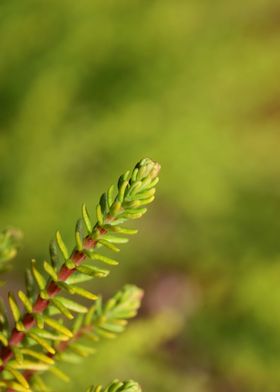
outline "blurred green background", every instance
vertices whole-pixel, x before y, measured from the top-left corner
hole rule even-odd
[[[146,392],[226,392],[261,391],[272,392],[280,390],[280,221],[279,217],[280,201],[280,132],[280,5],[277,0],[215,1],[200,0],[37,1],[3,0],[0,4],[0,203],[1,228],[12,224],[25,232],[24,242],[13,273],[9,273],[9,286],[22,286],[22,271],[32,257],[41,260],[47,256],[49,240],[57,229],[61,230],[70,246],[73,242],[73,227],[84,201],[93,213],[98,197],[118,176],[142,157],[148,156],[161,162],[162,170],[157,198],[142,222],[137,222],[140,232],[120,253],[121,264],[106,281],[96,283],[97,289],[107,297],[128,281],[144,288],[146,293],[141,317],[130,325],[126,334],[114,342],[106,343],[98,353],[78,366],[68,367],[74,378],[72,386],[52,380],[54,391],[80,391],[93,382],[107,382],[115,377],[138,379]]]

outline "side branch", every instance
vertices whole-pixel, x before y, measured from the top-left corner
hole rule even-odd
[[[43,265],[47,278],[38,270],[35,261],[32,261],[31,269],[27,271],[27,284],[26,293],[19,291],[18,296],[26,311],[22,313],[13,294],[9,292],[9,306],[15,322],[14,327],[10,330],[5,312],[0,313],[0,372],[4,371],[0,386],[7,385],[7,389],[16,384],[28,390],[29,386],[21,371],[42,368],[40,358],[46,359],[45,351],[49,357],[55,355],[59,346],[51,343],[54,339],[62,344],[73,337],[73,332],[52,316],[55,311],[69,319],[75,318],[71,312],[86,313],[88,308],[67,298],[61,296],[61,292],[78,295],[94,301],[98,298],[95,294],[75,284],[97,277],[106,277],[110,271],[85,263],[86,259],[99,261],[111,265],[118,265],[117,261],[101,254],[96,250],[101,247],[105,247],[115,252],[119,251],[118,244],[126,243],[129,239],[119,236],[135,234],[137,230],[123,228],[122,224],[131,219],[137,219],[143,216],[147,210],[146,206],[153,201],[160,168],[159,164],[146,158],[136,165],[132,172],[126,172],[118,179],[117,193],[114,197],[114,188],[110,187],[108,191],[102,194],[96,208],[97,223],[93,225],[84,204],[82,210],[82,219],[78,220],[75,232],[76,245],[70,253],[58,231],[56,235],[56,244],[52,244],[50,250],[51,262],[45,261]],[[35,344],[35,351],[30,347],[29,339],[24,339],[27,335]],[[39,359],[36,361],[24,360],[26,356]],[[64,260],[60,262],[61,255]]]

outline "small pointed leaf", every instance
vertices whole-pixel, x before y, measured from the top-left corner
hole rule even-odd
[[[12,314],[15,321],[16,322],[18,322],[20,319],[21,315],[20,310],[12,293],[9,293],[8,296],[9,303]]]
[[[82,251],[83,249],[82,231],[82,220],[80,219],[79,218],[76,224],[75,233],[76,244],[78,251]]]
[[[106,270],[93,266],[86,264],[84,264],[77,267],[76,268],[78,271],[84,274],[94,277],[104,277],[108,276],[109,272],[110,271]]]
[[[73,319],[73,315],[71,313],[63,304],[58,298],[51,298],[50,300],[53,306],[55,306],[63,315],[69,319]]]
[[[45,270],[50,276],[55,283],[58,279],[57,273],[56,272],[52,265],[50,264],[46,261],[45,260],[43,265]]]
[[[68,337],[71,338],[73,335],[71,331],[69,329],[62,325],[54,319],[47,317],[44,318],[46,324],[52,328],[63,334]]]
[[[99,297],[98,296],[87,290],[81,287],[77,286],[72,286],[73,294],[76,294],[91,300],[95,300]]]
[[[92,231],[92,225],[90,219],[89,214],[88,212],[85,204],[83,204],[82,207],[82,216],[88,233],[90,234]]]
[[[26,348],[22,348],[21,350],[22,354],[27,355],[34,358],[38,359],[38,360],[47,364],[52,365],[54,362],[54,360],[48,356],[39,352]]]
[[[103,225],[104,219],[104,215],[103,217],[102,210],[100,204],[97,204],[96,209],[96,214],[97,220],[99,225]]]
[[[46,286],[46,281],[42,274],[41,274],[35,266],[36,262],[33,258],[31,266],[32,273],[35,279],[40,290],[44,290]]]
[[[51,354],[55,354],[55,351],[53,347],[49,345],[49,343],[44,339],[37,335],[39,334],[34,333],[34,330],[31,331],[33,332],[29,332],[28,335],[28,336],[45,349]]]
[[[120,249],[108,241],[103,239],[99,239],[98,242],[99,243],[111,250],[115,252],[119,252],[120,250]]]
[[[23,291],[19,290],[18,293],[18,297],[19,297],[27,312],[30,313],[32,312],[32,306],[33,306],[31,301],[30,300]]]
[[[89,254],[89,257],[94,260],[98,260],[104,262],[106,264],[114,266],[119,264],[118,261],[115,260],[111,258],[107,257],[95,252],[93,252]]]
[[[64,260],[68,260],[69,258],[69,253],[67,248],[65,244],[59,231],[57,231],[56,236],[56,238],[57,244],[63,256]]]
[[[68,309],[74,312],[81,313],[87,313],[88,310],[87,307],[84,306],[74,301],[67,298],[65,298],[60,296],[56,298]]]
[[[21,384],[24,388],[29,389],[29,385],[27,381],[23,375],[17,370],[14,368],[10,366],[6,366],[6,371],[7,371]]]

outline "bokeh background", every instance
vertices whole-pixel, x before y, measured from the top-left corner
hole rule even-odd
[[[93,382],[107,382],[115,377],[138,379],[146,392],[260,392],[280,391],[280,186],[280,133],[280,6],[277,0],[222,1],[194,0],[78,0],[35,1],[3,0],[0,4],[0,206],[1,228],[11,225],[21,228],[26,235],[14,271],[7,276],[9,286],[22,286],[22,270],[33,257],[42,260],[47,257],[48,243],[57,229],[61,230],[70,246],[73,242],[73,227],[84,201],[93,212],[98,197],[118,176],[142,157],[148,156],[161,162],[162,170],[157,199],[143,220],[136,223],[141,232],[120,252],[121,264],[106,281],[96,282],[96,289],[106,297],[129,281],[144,288],[146,293],[140,318],[130,324],[126,334],[115,341],[104,344],[95,356],[67,369],[74,376],[71,386],[51,379],[53,392],[80,391]]]

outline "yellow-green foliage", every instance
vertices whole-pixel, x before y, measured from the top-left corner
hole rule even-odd
[[[70,252],[58,231],[56,235],[56,242],[52,242],[50,248],[50,260],[43,263],[45,272],[41,271],[35,260],[32,260],[31,268],[27,270],[26,291],[19,290],[18,297],[24,309],[22,312],[13,293],[8,294],[9,306],[14,325],[10,326],[4,307],[1,313],[0,348],[0,386],[6,390],[23,391],[36,390],[41,391],[47,389],[40,376],[47,370],[66,381],[70,378],[56,366],[58,361],[77,361],[81,357],[85,357],[95,351],[91,346],[79,343],[82,338],[95,341],[101,338],[113,338],[124,330],[128,319],[136,315],[143,294],[141,290],[134,286],[127,285],[103,305],[100,297],[77,284],[95,278],[104,278],[110,272],[97,266],[96,261],[115,266],[119,262],[101,254],[97,249],[104,247],[116,252],[120,250],[115,244],[127,243],[128,239],[120,235],[133,235],[138,231],[122,227],[126,221],[140,218],[147,210],[146,206],[153,201],[160,168],[159,164],[146,158],[138,162],[132,171],[128,171],[119,178],[116,193],[112,185],[101,197],[96,209],[97,221],[94,225],[84,204],[82,208],[83,224],[79,222],[76,226],[76,244]],[[75,299],[70,299],[69,295],[80,296],[95,302],[93,306],[83,305]],[[129,383],[115,383],[109,388],[112,390],[121,387],[131,391],[134,384]],[[65,325],[65,319],[73,320],[72,324]],[[5,246],[9,249],[10,243],[6,241]],[[78,313],[74,320],[73,312]],[[59,319],[54,315],[59,314]]]
[[[63,238],[66,244],[72,241],[72,224],[78,213],[78,206],[85,200],[91,215],[100,189],[105,188],[113,175],[135,157],[149,154],[159,160],[165,169],[158,202],[133,247],[126,246],[121,267],[111,276],[108,286],[115,289],[128,280],[150,289],[149,297],[162,298],[156,290],[166,276],[180,276],[187,298],[177,312],[187,314],[184,332],[168,346],[168,355],[144,353],[136,370],[150,368],[156,355],[167,378],[181,380],[187,373],[194,379],[202,374],[211,389],[274,392],[280,390],[280,322],[278,314],[279,302],[279,221],[280,115],[279,69],[280,59],[279,0],[155,0],[151,1],[137,0],[58,0],[52,1],[0,0],[0,228],[11,224],[22,229],[25,234],[24,248],[18,257],[17,270],[9,277],[8,287],[21,286],[20,276],[30,258],[44,260],[47,256],[44,240],[53,235],[53,227],[63,228]],[[148,391],[157,392],[163,390],[151,373],[145,380]],[[97,380],[104,384],[116,377],[137,379],[132,368],[129,373]],[[100,278],[96,283],[97,292],[103,283]],[[85,385],[90,385],[95,380],[88,379]],[[149,373],[143,370],[141,377]]]
[[[106,387],[98,386],[93,386],[89,388],[88,388],[87,392],[141,392],[141,389],[139,385],[133,381],[130,381],[132,380],[122,382],[118,380],[116,380]]]

